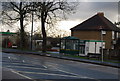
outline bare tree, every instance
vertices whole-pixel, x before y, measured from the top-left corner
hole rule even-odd
[[[12,23],[15,23],[19,21],[20,23],[20,39],[21,43],[20,47],[22,48],[25,47],[26,43],[25,45],[25,29],[24,31],[25,27],[26,23],[25,25],[24,22],[26,18],[28,15],[26,14],[30,13],[30,3],[26,2],[6,2],[4,3],[3,4],[3,10],[2,15],[4,15],[3,19],[4,17],[4,23],[6,23],[11,26]]]
[[[47,37],[54,37],[55,38],[59,36],[62,37],[69,36],[70,34],[70,32],[68,31],[66,31],[55,26],[53,27],[54,26],[50,27],[48,27],[47,25],[46,30]],[[42,32],[40,27],[39,27],[34,31],[34,35],[38,34],[37,35],[39,34],[41,37],[42,39]]]
[[[71,12],[75,9],[76,5],[73,5],[73,2],[72,5],[69,1],[69,3],[65,1],[67,0],[57,0],[59,1],[51,0],[53,1],[49,0],[41,0],[41,2],[34,2],[34,4],[37,9],[37,13],[36,13],[38,17],[41,21],[41,27],[43,39],[42,50],[42,52],[46,52],[46,36],[47,38],[46,29],[46,24],[50,24],[54,25],[53,22],[53,18],[55,22],[57,18],[61,16],[57,14],[61,13],[59,14],[64,13],[62,14],[66,13],[67,13],[67,14]]]

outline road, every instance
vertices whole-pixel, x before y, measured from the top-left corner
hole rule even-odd
[[[2,77],[4,79],[21,79],[38,80],[42,80],[46,81],[47,78],[47,81],[58,81],[62,79],[62,81],[64,80],[73,81],[79,81],[77,80],[85,81],[83,80],[92,81],[119,81],[118,78],[118,69],[116,68],[104,66],[92,64],[79,62],[75,61],[72,61],[60,59],[48,57],[36,55],[24,54],[19,54],[5,53],[1,53],[2,55],[2,66],[3,70]]]

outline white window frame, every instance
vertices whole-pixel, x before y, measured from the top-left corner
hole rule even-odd
[[[119,33],[117,31],[116,37],[119,38]]]
[[[115,39],[115,33],[116,32],[112,31],[112,39]]]

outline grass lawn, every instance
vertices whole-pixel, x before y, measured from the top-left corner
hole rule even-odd
[[[89,59],[87,57],[78,56],[72,55],[63,55],[65,56],[77,58],[83,59]],[[118,60],[104,60],[104,62],[108,62],[115,63],[120,63],[120,61]],[[100,59],[94,58],[89,58],[90,61],[91,60],[102,61]]]

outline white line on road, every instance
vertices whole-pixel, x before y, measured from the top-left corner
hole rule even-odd
[[[5,66],[9,68],[15,67],[18,68],[24,68],[33,69],[37,69],[46,70],[48,69],[41,68],[37,68],[31,67],[21,66],[23,67],[17,66]]]
[[[33,81],[37,81],[35,80],[34,80],[31,78],[27,76],[21,74],[11,69],[10,69],[13,73],[17,74],[25,78],[29,79]]]
[[[102,81],[94,78],[93,78],[85,76],[83,76],[79,74],[73,73],[66,71],[56,68],[56,70],[66,73],[67,73],[80,77],[87,79],[92,79],[98,81]]]
[[[50,54],[46,54],[46,56],[52,56]]]
[[[47,68],[47,66],[43,65],[44,68]]]
[[[26,62],[24,60],[21,62]]]
[[[70,72],[59,69],[59,67],[56,67],[54,66],[59,64],[47,62],[50,63],[46,66],[50,66],[54,68],[54,70],[59,71],[70,74],[80,77],[87,79],[92,79],[98,81],[102,81],[97,79],[91,77],[83,76],[79,74],[77,74]],[[62,64],[61,66],[63,66]]]
[[[76,76],[81,77],[85,79],[92,79],[97,81],[101,81],[100,80],[93,78],[85,76],[84,76],[77,74],[69,72],[62,70],[56,68],[57,70],[65,73],[71,74]]]
[[[28,73],[28,74],[39,74],[39,75],[52,75],[52,76],[74,77],[74,78],[80,78],[80,77],[77,76],[72,76],[72,75],[53,74],[53,73],[38,73],[38,72],[17,71],[17,72],[21,72],[21,73]],[[81,78],[82,78],[82,77]]]
[[[44,73],[31,72],[22,71],[18,71],[16,72],[28,73],[37,74],[50,75],[62,76],[69,77],[75,77],[80,78],[78,77],[88,79],[94,79],[92,78],[83,76],[77,75],[79,74],[72,73],[58,69],[57,70],[65,73],[72,74],[74,76],[66,75],[56,74]],[[47,70],[47,69],[38,68],[26,67],[13,66],[14,67],[18,68],[16,67],[21,68],[36,69]],[[13,67],[11,66],[7,66],[8,68]],[[98,80],[97,79],[97,81],[98,81]]]
[[[17,60],[17,58],[16,57],[12,57],[8,56],[8,59]]]
[[[11,57],[8,57],[9,60]]]
[[[94,79],[89,77],[88,77],[77,74],[66,71],[58,69],[57,67],[56,70],[66,73],[71,74],[77,76],[88,79]]]
[[[56,68],[57,70],[65,73],[71,74],[76,76],[81,77],[85,79],[92,79],[97,81],[101,81],[100,80],[93,78],[85,76],[84,76],[77,74],[69,72],[62,70]]]
[[[97,81],[101,81],[90,77],[84,76],[70,72],[62,70],[57,67],[53,66],[58,64],[50,63],[51,64],[46,66],[50,66],[54,68],[54,70],[59,71],[73,75],[79,77],[86,79],[92,79]]]
[[[8,63],[4,62],[3,64],[13,64],[24,65],[29,65],[34,66],[30,64],[24,64],[23,62],[21,63]]]
[[[56,68],[57,70],[65,73],[71,74],[77,76],[78,76],[78,74],[73,73],[61,70]]]
[[[45,63],[48,65],[54,66],[59,64],[48,62]]]
[[[74,76],[78,76],[83,78],[92,79],[94,78],[91,78],[83,76],[77,75],[79,74],[72,73],[58,69],[56,69],[56,70],[61,72],[70,74]],[[48,70],[48,69],[36,68],[31,67],[27,67],[23,66],[25,67],[13,66],[7,66],[7,68],[15,67],[18,68],[23,68],[32,69],[36,69],[40,70],[38,69],[43,70]],[[35,72],[34,71],[34,73],[35,73]]]
[[[92,79],[94,79],[89,77],[83,76],[81,74],[81,76],[78,74],[77,74],[70,72],[62,70],[56,67],[53,67],[53,64],[55,65],[57,64],[52,63],[50,64],[52,65],[47,65],[52,67],[57,71],[59,71],[65,73],[66,73],[76,76],[82,77],[83,78]]]

